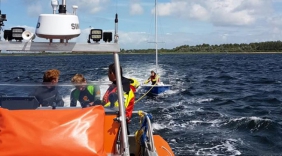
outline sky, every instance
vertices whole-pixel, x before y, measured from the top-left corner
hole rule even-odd
[[[158,48],[164,48],[171,49],[183,45],[198,45],[203,43],[212,45],[216,44],[245,43],[272,41],[282,40],[282,0],[157,0],[158,9],[157,13],[158,33],[157,38],[158,42]],[[120,49],[143,49],[154,48],[155,44],[151,43],[155,41],[155,27],[154,14],[155,0],[66,0],[67,8],[67,12],[72,13],[72,5],[78,5],[77,14],[79,18],[81,32],[80,36],[69,41],[76,42],[86,43],[90,28],[104,29],[102,31],[110,31],[114,32],[114,17],[117,12],[119,17],[118,29]],[[2,14],[7,14],[7,20],[3,29],[9,29],[16,26],[24,27],[28,30],[34,32],[37,22],[39,14],[45,14],[52,13],[51,0],[1,0],[1,8]],[[38,37],[34,41],[42,41]],[[59,0],[60,5],[63,2]]]

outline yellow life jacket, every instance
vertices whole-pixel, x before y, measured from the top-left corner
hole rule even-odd
[[[130,78],[130,80],[132,80],[130,84],[131,85],[136,88],[134,89],[137,89],[140,85],[139,81],[138,80],[134,78]]]

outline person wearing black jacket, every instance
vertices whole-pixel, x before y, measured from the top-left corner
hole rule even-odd
[[[57,84],[59,79],[60,71],[56,69],[53,69],[49,70],[44,73],[42,86],[37,87],[29,96],[35,96],[35,97],[38,101],[41,107],[42,106],[54,106],[64,106],[64,102],[61,96],[58,91],[58,89],[56,85]]]

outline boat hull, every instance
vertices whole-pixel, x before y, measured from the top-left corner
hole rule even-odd
[[[141,87],[146,91],[144,92],[148,92],[149,95],[158,95],[163,93],[169,90],[170,90],[171,86],[172,85],[160,85],[162,86],[154,85],[145,85]]]

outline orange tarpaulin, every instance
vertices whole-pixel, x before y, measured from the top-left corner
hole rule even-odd
[[[86,155],[97,156],[106,155],[104,151],[104,119],[105,115],[104,108],[101,106],[92,107],[83,109],[48,110],[17,110],[9,111],[9,110],[0,108],[0,156],[38,156],[36,155],[45,156],[56,156],[75,155],[88,156]]]

